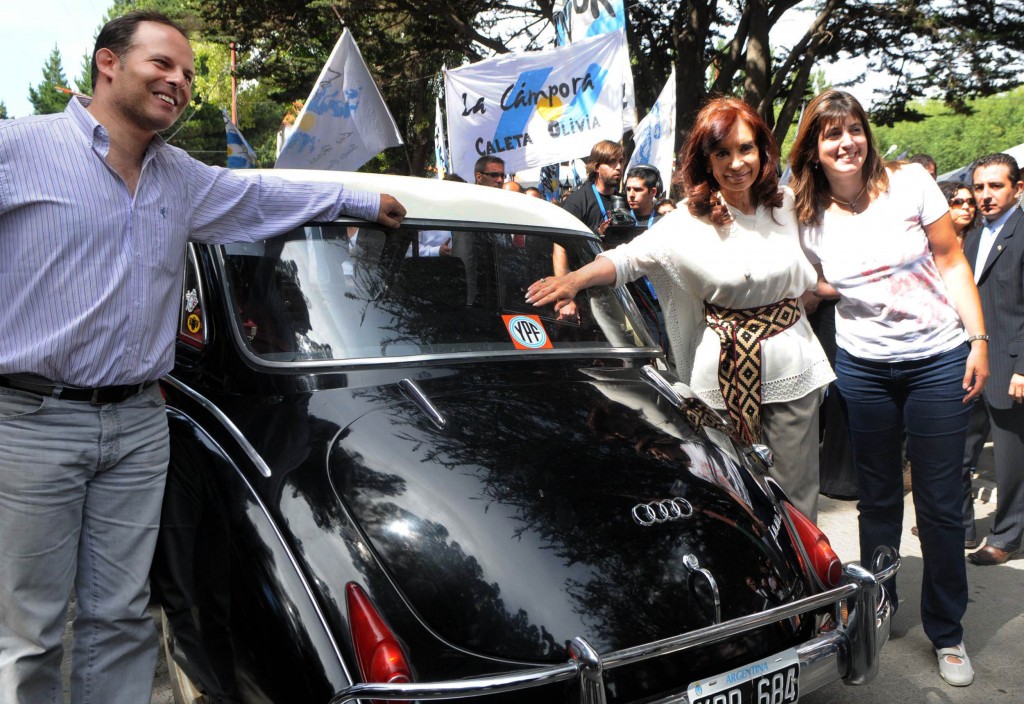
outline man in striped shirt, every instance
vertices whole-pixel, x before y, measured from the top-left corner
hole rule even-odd
[[[406,210],[391,196],[352,191],[335,185],[288,183],[272,178],[243,179],[230,171],[201,164],[156,136],[176,122],[191,99],[194,57],[184,30],[156,12],[136,11],[107,23],[97,39],[92,66],[93,100],[73,98],[64,113],[0,122],[0,566],[0,699],[4,704],[62,702],[60,664],[67,597],[73,585],[78,599],[72,662],[72,702],[149,703],[157,648],[154,625],[148,615],[148,574],[155,543],[168,458],[167,422],[156,380],[172,369],[174,336],[186,241],[223,242],[268,238],[311,220],[330,220],[343,213],[397,228]]]

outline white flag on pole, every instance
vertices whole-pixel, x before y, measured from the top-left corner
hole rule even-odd
[[[605,33],[613,32],[625,28],[626,14],[623,0],[592,0],[586,3],[568,2],[565,9],[569,34],[571,41],[578,41]]]
[[[648,164],[657,168],[662,178],[664,193],[659,193],[659,197],[665,197],[670,187],[674,153],[676,103],[676,75],[674,67],[663,89],[650,111],[639,124],[634,132],[635,149],[626,170],[637,164]]]
[[[440,99],[437,99],[435,113],[435,129],[434,133],[435,147],[436,177],[441,180],[449,173],[450,167],[448,151],[445,140],[445,132],[441,109]]]
[[[581,3],[568,0],[564,9],[569,41],[574,42],[607,33],[623,30],[623,43],[625,40],[626,13],[624,0],[591,0],[591,2]],[[628,48],[623,53],[623,79],[624,83],[623,110],[624,131],[632,129],[637,126],[633,77],[629,61]]]
[[[595,143],[604,139],[619,140],[624,130],[622,116],[624,40],[622,30],[547,51],[505,55],[445,72],[445,86],[451,165],[455,173],[469,174],[479,156],[494,155],[504,160],[506,172],[563,161],[588,152]]]
[[[396,125],[347,27],[334,48],[311,93],[296,120],[295,126],[278,157],[275,167],[332,170],[355,170],[386,148],[404,144]]]

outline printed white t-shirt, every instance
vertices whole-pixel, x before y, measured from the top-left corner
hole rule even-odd
[[[938,220],[949,211],[948,204],[935,182],[919,164],[909,164],[889,172],[889,189],[874,200],[861,214],[847,215],[825,212],[820,226],[801,226],[801,242],[810,261],[821,264],[825,278],[842,296],[836,308],[836,343],[854,357],[879,361],[903,361],[926,358],[952,349],[966,340],[958,313],[948,295],[931,253],[924,227]]]

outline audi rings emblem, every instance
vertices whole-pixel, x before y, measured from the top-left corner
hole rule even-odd
[[[650,526],[656,524],[690,517],[693,513],[692,505],[684,498],[675,496],[675,498],[639,504],[633,507],[632,516],[637,523],[643,526]]]

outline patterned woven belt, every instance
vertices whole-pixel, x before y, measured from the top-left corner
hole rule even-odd
[[[767,306],[747,309],[728,309],[705,302],[705,314],[708,325],[718,335],[720,342],[718,381],[729,415],[742,437],[748,442],[760,442],[761,430],[762,341],[790,327],[800,319],[801,313],[797,299],[789,298]]]

